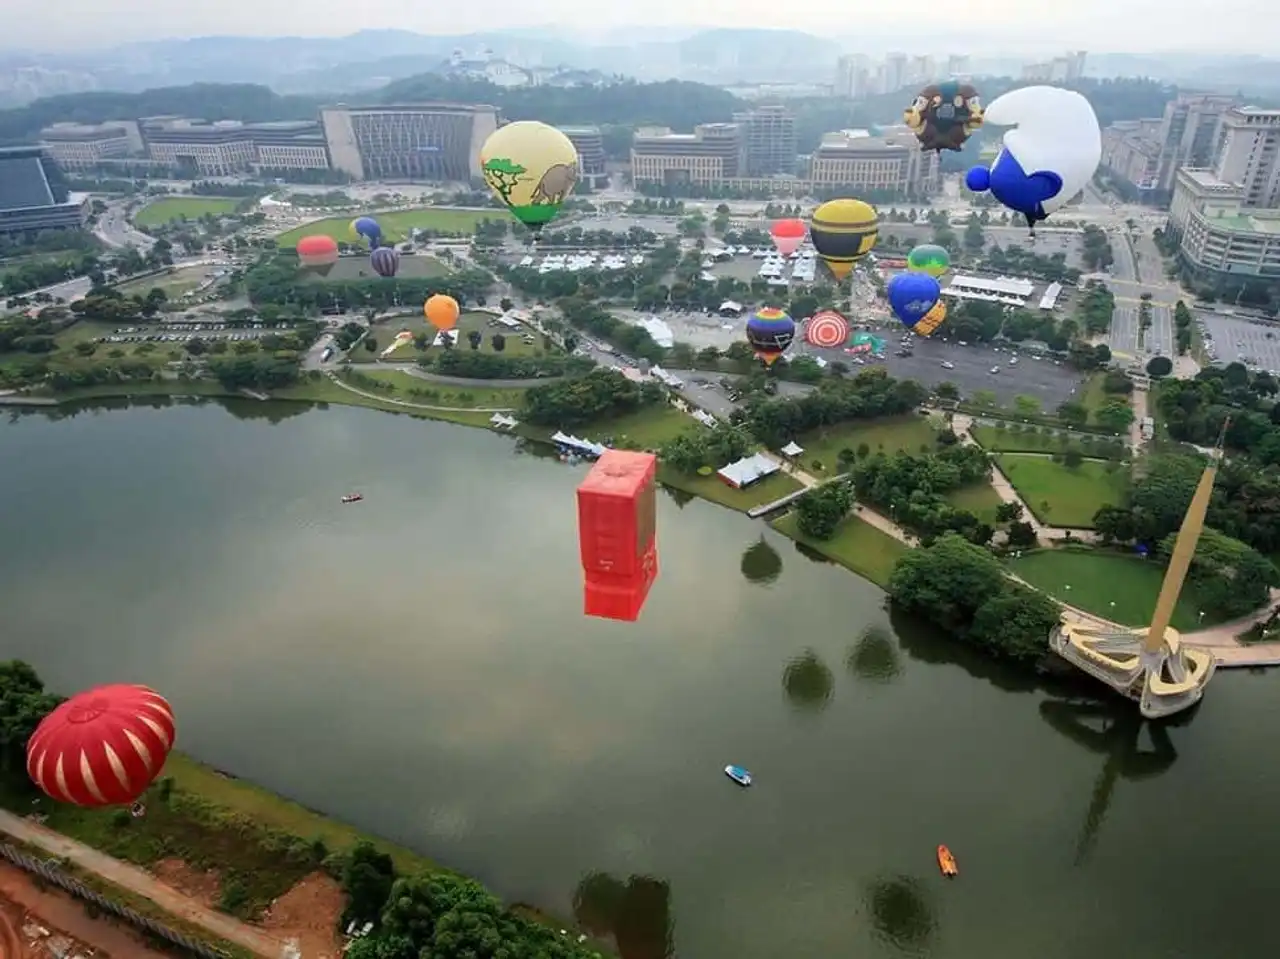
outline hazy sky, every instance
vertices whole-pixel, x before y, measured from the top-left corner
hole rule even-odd
[[[1275,31],[1274,3],[1260,0],[1076,0],[1061,4],[1023,0],[960,0],[931,4],[854,3],[849,0],[809,0],[804,4],[767,0],[539,0],[527,5],[505,0],[471,4],[407,0],[365,4],[351,0],[222,0],[187,4],[176,0],[75,0],[0,0],[0,45],[38,49],[97,46],[129,40],[210,35],[342,35],[363,29],[392,28],[444,34],[559,23],[596,29],[644,24],[792,28],[824,33],[841,39],[850,50],[857,49],[859,37],[892,38],[904,47],[915,29],[942,39],[950,24],[966,35],[989,31],[997,48],[1008,49],[1010,41],[1029,50],[1079,47],[1094,51],[1141,52],[1160,49],[1280,53]]]

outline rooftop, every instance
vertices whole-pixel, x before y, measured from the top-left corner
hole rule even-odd
[[[1208,223],[1217,228],[1235,232],[1280,235],[1280,211],[1257,211],[1249,214],[1241,213],[1217,215],[1201,214]]]
[[[0,151],[0,210],[17,210],[53,206],[56,202],[41,161],[39,151],[27,150]]]

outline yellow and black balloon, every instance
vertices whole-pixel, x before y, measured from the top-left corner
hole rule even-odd
[[[857,263],[871,252],[878,238],[878,214],[874,207],[863,201],[851,198],[842,198],[825,202],[814,211],[810,225],[810,239],[816,251],[838,282],[845,279]]]
[[[911,329],[916,334],[920,336],[929,336],[944,322],[947,315],[946,304],[940,299]]]

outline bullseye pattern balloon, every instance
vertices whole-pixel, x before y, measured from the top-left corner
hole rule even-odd
[[[365,238],[372,249],[379,246],[382,236],[382,231],[376,220],[368,216],[363,216],[355,219],[349,224],[349,231],[354,239]]]
[[[160,772],[177,736],[172,708],[160,694],[145,686],[120,684],[97,687],[81,693],[62,703],[41,722],[27,744],[27,773],[35,784],[52,799],[81,806],[92,807],[129,804],[139,798]]]
[[[919,320],[912,328],[912,332],[920,336],[930,336],[944,321],[947,314],[947,309],[944,301],[939,300],[924,317]]]
[[[775,221],[771,227],[770,234],[778,253],[787,257],[801,246],[807,233],[807,227],[802,220],[793,218]]]
[[[456,325],[460,315],[460,307],[457,301],[451,296],[444,294],[435,294],[426,300],[424,307],[424,314],[428,322],[442,332],[452,330]]]
[[[396,276],[400,263],[400,254],[394,247],[376,247],[370,254],[370,264],[372,268],[378,275],[389,278]]]
[[[795,331],[795,324],[791,317],[783,310],[771,307],[764,307],[751,316],[746,325],[746,339],[753,349],[756,357],[762,360],[767,366],[771,366],[793,342]]]
[[[810,237],[816,251],[839,282],[847,277],[857,262],[872,251],[878,236],[878,216],[875,208],[863,201],[849,198],[826,201],[815,210],[810,226]]]
[[[841,347],[848,341],[850,326],[847,320],[838,312],[831,310],[822,310],[810,318],[806,325],[804,335],[806,342],[816,347],[829,349]]]
[[[912,272],[902,272],[893,276],[887,284],[886,293],[890,305],[894,313],[906,327],[913,328],[938,304],[941,298],[941,288],[936,278],[924,273]]]
[[[915,247],[910,252],[907,259],[908,269],[915,272],[922,272],[937,278],[946,273],[950,266],[950,257],[948,251],[939,245],[931,244],[924,244]]]
[[[302,264],[307,267],[321,267],[330,265],[336,262],[339,256],[338,244],[330,237],[326,235],[311,235],[303,238],[298,242],[296,250]]]

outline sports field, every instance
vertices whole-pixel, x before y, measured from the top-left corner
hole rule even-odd
[[[510,216],[497,209],[490,210],[432,207],[392,212],[371,214],[381,227],[384,241],[392,243],[404,241],[414,228],[448,233],[471,234],[479,223],[488,220],[503,220],[514,223]],[[280,235],[277,241],[280,247],[293,248],[302,237],[312,235],[327,235],[338,241],[354,242],[349,229],[353,217],[343,216],[323,219],[298,227]]]
[[[321,270],[304,269],[300,273],[301,278],[316,282],[344,281],[379,278],[370,265],[368,256],[342,256],[329,268]],[[411,278],[418,279],[439,277],[451,272],[449,267],[434,257],[416,254],[401,256],[397,278]]]
[[[135,214],[134,221],[141,228],[160,226],[179,220],[196,220],[207,214],[220,215],[233,213],[243,200],[236,198],[210,197],[166,197],[148,204]]]

